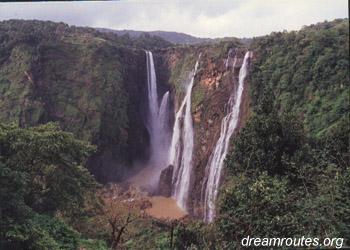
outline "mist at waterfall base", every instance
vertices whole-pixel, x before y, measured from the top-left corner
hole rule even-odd
[[[220,137],[216,143],[213,151],[206,166],[206,173],[207,179],[202,190],[204,198],[203,204],[204,208],[204,221],[209,222],[213,221],[215,214],[215,206],[218,194],[219,187],[225,158],[228,152],[230,139],[236,129],[238,124],[243,91],[244,89],[244,83],[248,72],[249,60],[251,56],[251,52],[247,51],[244,57],[243,63],[240,69],[238,85],[231,95],[228,104],[229,108],[229,112],[223,119],[221,123]],[[233,66],[233,70],[234,70],[237,59],[235,55]],[[228,67],[226,62],[226,67]]]

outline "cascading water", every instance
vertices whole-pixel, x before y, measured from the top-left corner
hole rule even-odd
[[[150,141],[151,147],[151,157],[155,151],[157,147],[158,138],[157,134],[158,126],[158,109],[159,111],[158,103],[158,99],[157,86],[156,77],[152,52],[148,51],[146,51],[147,63],[147,80],[148,86],[148,114],[147,127],[150,134],[151,142]]]
[[[191,102],[192,88],[194,83],[194,79],[198,68],[200,55],[191,74],[191,80],[186,90],[186,94],[177,113],[176,114],[173,132],[170,150],[169,161],[174,167],[172,182],[173,190],[173,196],[176,200],[178,204],[183,210],[187,211],[187,206],[190,187],[190,180],[192,172],[192,161],[194,140],[193,133],[193,124],[191,110]]]
[[[163,168],[167,166],[168,156],[169,153],[170,135],[169,121],[170,117],[169,110],[170,110],[169,99],[169,91],[168,91],[163,95],[162,99],[158,114],[158,126],[159,139],[157,153],[159,161],[160,167]]]
[[[228,51],[227,58],[226,60],[225,58],[225,66],[226,70],[230,68],[228,67],[232,66],[233,67],[235,63],[235,60],[238,59],[234,56],[234,62],[230,66],[231,59],[233,56],[231,56],[236,54],[236,50],[238,49],[232,48]]]
[[[159,106],[158,102],[157,83],[154,64],[152,52],[146,50],[147,64],[147,74],[148,106],[148,110],[147,123],[146,125],[150,135],[150,160],[148,164],[150,168],[153,172],[151,181],[154,187],[159,179],[159,176],[162,169],[167,166],[169,146],[170,133],[169,128],[169,91],[164,94],[162,98],[160,106]]]
[[[244,82],[248,72],[249,60],[251,56],[251,52],[247,51],[245,55],[242,66],[239,72],[239,80],[237,89],[231,94],[228,104],[230,108],[230,112],[224,117],[222,121],[221,126],[220,136],[209,159],[206,169],[207,177],[207,182],[205,183],[204,198],[204,219],[206,222],[210,222],[214,219],[215,215],[215,205],[217,197],[221,176],[224,160],[226,156],[229,146],[229,142],[231,137],[237,126],[239,118],[242,95],[244,87]],[[236,57],[234,62],[237,62]]]

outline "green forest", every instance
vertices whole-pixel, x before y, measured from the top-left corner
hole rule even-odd
[[[156,36],[145,35],[135,38],[52,22],[11,20],[0,23],[0,249],[50,250],[157,249],[240,249],[241,239],[248,235],[267,237],[344,237],[344,245],[350,246],[350,160],[349,143],[350,139],[349,106],[349,19],[339,19],[303,27],[300,31],[273,32],[269,35],[254,38],[239,45],[253,51],[254,57],[248,77],[250,105],[250,115],[244,126],[231,141],[231,149],[225,160],[225,176],[217,204],[217,216],[214,222],[209,224],[196,217],[187,217],[182,220],[161,220],[150,217],[144,211],[150,205],[137,190],[126,190],[112,184],[124,176],[123,166],[137,155],[146,155],[143,149],[147,143],[139,108],[143,104],[140,95],[144,89],[138,79],[146,73],[142,63],[146,60],[143,49],[176,50],[176,46]],[[214,44],[178,46],[190,50],[209,47],[230,49],[231,41]],[[113,166],[105,163],[103,159],[114,162]],[[172,71],[170,75],[175,82],[176,74]],[[132,203],[124,203],[128,199],[132,199]]]

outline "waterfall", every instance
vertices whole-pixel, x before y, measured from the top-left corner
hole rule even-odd
[[[154,64],[153,55],[151,51],[146,51],[147,65],[147,83],[148,111],[147,122],[146,126],[150,135],[150,159],[149,164],[151,168],[155,170],[154,175],[152,181],[155,186],[159,178],[160,171],[167,166],[170,136],[169,125],[169,91],[164,94],[162,98],[160,106],[158,102],[157,83]]]
[[[167,91],[163,96],[161,102],[158,115],[158,131],[159,135],[156,137],[160,139],[159,140],[157,144],[158,144],[158,148],[157,152],[158,152],[159,163],[161,168],[167,167],[168,155],[169,154],[170,134],[169,122],[170,116],[169,112],[170,108],[169,101],[169,91]]]
[[[163,95],[161,103],[159,110],[159,116],[158,114],[160,124],[163,128],[164,126],[166,127],[168,126],[169,114],[169,91],[168,91]]]
[[[215,215],[215,205],[216,201],[221,177],[222,169],[224,164],[224,160],[226,156],[229,146],[229,142],[231,137],[237,126],[239,118],[240,108],[244,86],[244,82],[248,71],[249,61],[251,54],[249,51],[245,54],[242,66],[239,72],[239,79],[238,86],[233,92],[230,97],[228,104],[230,109],[229,113],[223,118],[221,125],[220,137],[219,138],[210,157],[206,167],[207,181],[205,185],[204,202],[204,221],[210,222],[214,219]],[[236,57],[234,62],[237,62]]]
[[[225,67],[227,71],[230,67],[234,68],[235,62],[235,60],[238,58],[235,56],[237,52],[237,49],[231,48],[227,53],[227,58],[225,60]],[[234,58],[234,60],[232,64],[230,64],[232,58]]]
[[[173,196],[181,208],[186,211],[187,209],[188,198],[190,189],[190,185],[192,170],[192,161],[194,140],[193,131],[193,124],[191,110],[191,102],[192,88],[194,83],[194,79],[198,68],[200,55],[191,74],[191,79],[189,84],[187,87],[185,96],[176,115],[175,120],[170,150],[169,161],[174,167],[172,183],[173,189]]]
[[[155,70],[152,52],[148,51],[146,51],[147,63],[147,76],[148,98],[148,115],[147,126],[150,136],[151,152],[151,156],[156,152],[158,140],[158,135],[157,137],[158,129],[158,107],[158,99],[157,86]]]

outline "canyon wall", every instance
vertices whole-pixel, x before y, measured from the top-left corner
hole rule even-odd
[[[202,202],[201,198],[206,165],[220,134],[221,121],[228,111],[228,107],[227,103],[232,92],[237,86],[238,82],[238,75],[246,49],[238,43],[228,43],[208,46],[175,48],[154,51],[157,59],[156,68],[165,75],[159,75],[163,81],[167,82],[171,85],[174,104],[174,109],[178,110],[179,106],[184,94],[184,87],[191,71],[200,53],[199,68],[195,78],[192,96],[192,112],[194,131],[194,141],[193,170],[191,178],[189,205],[189,213],[195,216],[202,217]],[[247,83],[243,93],[243,99],[238,127],[242,126],[249,116],[249,84]],[[228,51],[236,47],[236,55],[238,60],[234,68],[232,66],[233,55],[228,55]],[[230,65],[225,65],[228,58]]]

